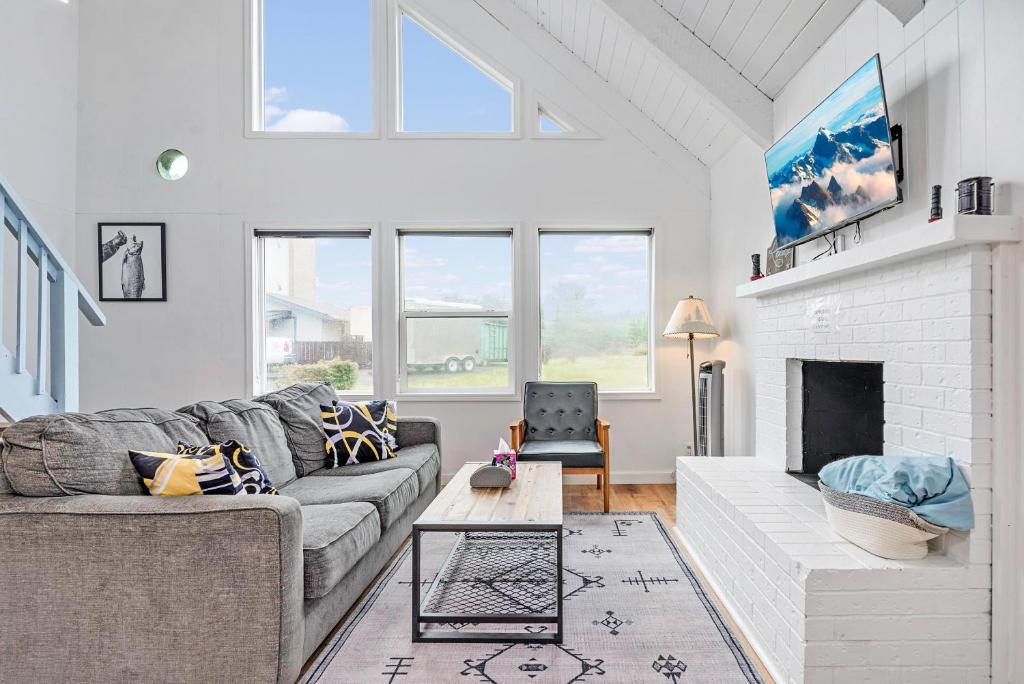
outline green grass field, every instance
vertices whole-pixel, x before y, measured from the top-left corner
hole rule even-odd
[[[599,388],[605,390],[628,389],[641,389],[647,387],[648,361],[647,356],[631,355],[603,355],[605,356],[578,357],[574,360],[559,358],[553,358],[543,365],[542,375],[545,380],[556,381],[584,380],[596,382]]]
[[[497,365],[479,366],[473,371],[468,373],[464,372],[450,373],[441,371],[411,372],[408,377],[408,384],[411,389],[484,388],[506,387],[508,383],[508,364],[495,364]]]
[[[578,357],[574,360],[558,358],[551,359],[544,365],[543,376],[545,380],[557,381],[580,380],[595,381],[602,389],[637,389],[647,386],[647,357],[634,355],[609,355],[605,356]],[[436,389],[457,388],[464,389],[506,387],[508,382],[508,367],[504,364],[479,367],[470,373],[423,372],[409,373],[409,387],[415,389]]]

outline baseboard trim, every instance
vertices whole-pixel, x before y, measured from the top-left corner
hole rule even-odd
[[[700,579],[708,585],[727,612],[730,619],[742,633],[746,641],[755,652],[764,667],[776,682],[790,681],[783,676],[771,653],[767,650],[750,623],[738,610],[734,602],[717,581],[707,570],[707,566],[701,556],[686,539],[676,524],[672,529],[675,538],[682,546],[688,558],[700,573]]]

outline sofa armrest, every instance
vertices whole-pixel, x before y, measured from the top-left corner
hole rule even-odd
[[[436,492],[440,492],[443,467],[443,456],[441,444],[441,428],[440,423],[437,419],[428,417],[405,417],[399,416],[397,420],[398,429],[397,434],[397,444],[399,449],[424,444],[434,444],[438,450],[439,465],[435,480]]]
[[[235,681],[295,681],[302,665],[303,619],[302,514],[296,500],[273,495],[171,497],[81,495],[65,497],[0,496],[0,604],[3,608],[4,629],[0,631],[0,660],[10,681],[205,681],[223,674],[225,663]]]
[[[397,434],[398,447],[402,448],[426,444],[435,444],[440,452],[440,424],[437,419],[428,417],[410,417],[400,416],[397,420],[398,429]]]

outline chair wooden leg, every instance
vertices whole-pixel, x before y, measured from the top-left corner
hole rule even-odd
[[[604,470],[605,470],[603,478],[604,485],[603,490],[603,496],[604,512],[606,513],[610,511],[610,483],[608,459],[606,459]],[[602,476],[598,475],[599,481]]]
[[[597,473],[596,478],[596,485],[598,489],[600,489],[602,485],[602,475]]]

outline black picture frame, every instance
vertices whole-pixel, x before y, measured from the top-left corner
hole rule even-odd
[[[166,251],[166,224],[162,222],[102,222],[97,224],[97,256],[99,293],[99,302],[167,302]],[[136,297],[124,286],[125,269],[134,267],[131,276],[142,275],[143,288]],[[122,262],[120,283],[104,282],[104,271],[111,271],[113,264],[107,262],[117,258]],[[158,233],[158,259],[150,256],[151,250],[143,261],[142,253],[151,248],[154,233]],[[146,272],[144,266],[147,262],[151,268],[158,262],[160,271],[158,277]],[[160,282],[158,296],[145,296],[147,290],[154,290],[148,283]],[[127,251],[138,239],[140,232],[143,237],[138,251],[131,255]],[[139,257],[130,264],[127,259],[133,256]],[[125,239],[118,242],[117,237],[120,232]],[[104,247],[109,243],[109,248],[105,258]],[[132,282],[138,282],[138,277],[133,277]],[[130,231],[131,227],[139,230]]]

